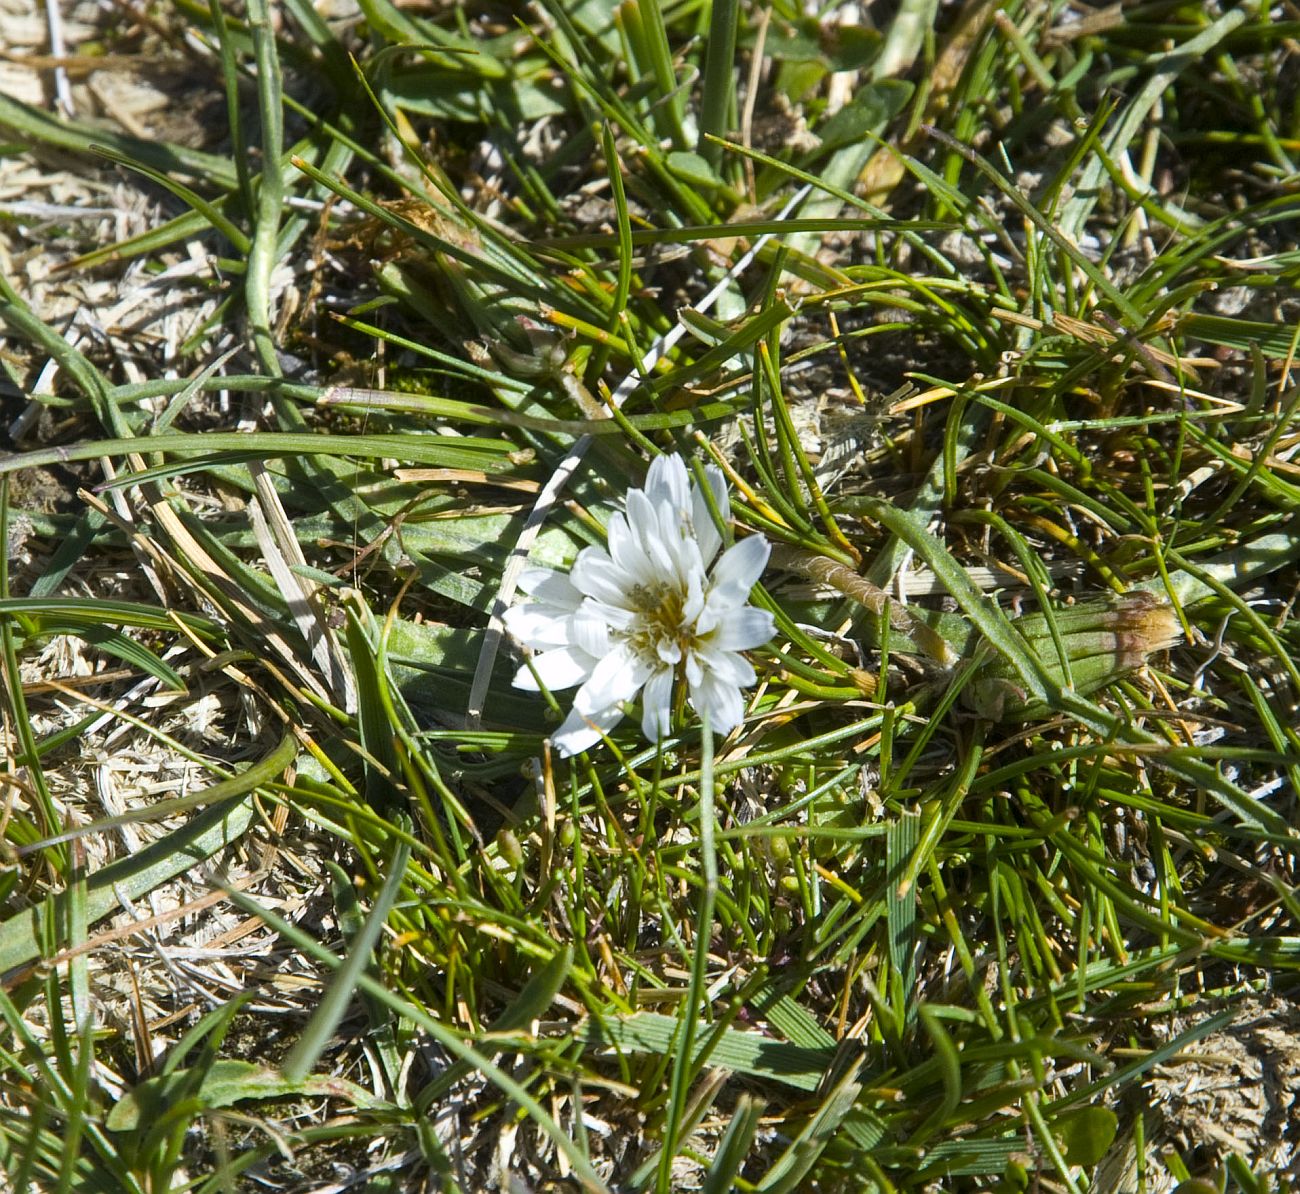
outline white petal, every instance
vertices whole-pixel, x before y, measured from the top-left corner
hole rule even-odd
[[[510,607],[502,616],[503,623],[508,633],[521,643],[535,649],[542,649],[565,646],[571,641],[570,628],[570,615],[552,606],[532,603]]]
[[[633,699],[650,674],[651,668],[626,646],[620,646],[597,662],[588,680],[576,694],[573,709],[581,715],[588,716]]]
[[[599,742],[602,736],[610,731],[622,720],[623,714],[621,708],[615,707],[586,717],[573,710],[552,737],[552,744],[561,757],[568,757],[587,749]]]
[[[724,651],[748,650],[762,646],[772,638],[775,632],[774,616],[768,611],[746,606],[727,614],[709,638],[709,645]]]
[[[689,475],[685,464],[678,454],[658,456],[650,465],[644,492],[654,503],[667,502],[685,512],[690,510],[689,485]]]
[[[660,660],[670,667],[675,666],[682,659],[682,650],[676,641],[669,639],[660,639],[655,645],[656,652]]]
[[[706,566],[712,562],[722,544],[722,537],[718,530],[704,494],[698,486],[692,486],[692,518],[702,560]],[[708,465],[705,469],[705,474],[719,512],[725,519],[729,509],[726,478],[716,465]]]
[[[547,569],[526,569],[520,575],[517,586],[520,591],[536,598],[538,602],[553,605],[571,610],[576,608],[583,598],[565,574]]]
[[[635,584],[647,584],[654,580],[653,570],[638,539],[631,530],[626,517],[620,513],[611,517],[608,527],[608,552],[614,563],[625,578],[625,589]]]
[[[575,754],[593,745],[623,718],[621,703],[633,699],[652,670],[643,663],[625,646],[621,646],[597,663],[590,677],[576,695],[571,713],[551,740],[563,757]]]
[[[722,555],[713,569],[711,579],[712,585],[711,602],[724,602],[736,606],[745,604],[752,589],[763,573],[771,548],[762,535],[751,535],[735,544]]]
[[[712,730],[721,735],[727,734],[743,720],[744,706],[739,688],[706,673],[701,684],[691,686],[690,699],[692,705],[700,715],[707,711]]]
[[[656,743],[669,734],[670,724],[673,672],[671,668],[663,668],[654,672],[646,683],[642,698],[643,711],[642,731],[648,741]]]
[[[596,603],[587,600],[570,619],[571,640],[587,654],[597,660],[605,656],[611,648],[608,622],[601,617]]]
[[[714,499],[720,511],[725,515],[728,508],[728,495],[729,487],[723,470],[715,464],[710,463],[705,466],[704,471],[706,479],[713,492]]]
[[[742,656],[732,651],[706,650],[699,652],[702,671],[720,681],[739,687],[747,687],[753,684],[756,678],[752,665]]]
[[[627,606],[627,577],[614,563],[603,549],[596,547],[588,547],[579,554],[571,574],[572,583],[584,595],[613,606]]]
[[[592,612],[600,617],[612,630],[619,631],[627,630],[636,620],[638,616],[636,612],[628,609],[610,605],[587,597],[585,604]]]
[[[690,525],[689,513],[665,503],[656,507],[658,526],[658,538],[668,559],[670,574],[684,581],[694,571],[701,571],[703,567],[699,554],[699,547],[693,536]]]
[[[706,600],[702,582],[702,570],[692,573],[688,578],[687,591],[682,610],[682,623],[684,627],[694,627],[706,607]]]
[[[520,668],[514,680],[514,686],[529,691],[538,691],[538,678],[548,690],[559,691],[588,681],[598,661],[576,647],[565,647],[535,655],[532,660],[532,668],[537,674],[536,678],[527,666]]]
[[[632,489],[627,496],[627,515],[629,527],[652,576],[661,579],[668,579],[677,574],[676,561],[665,538],[660,521],[660,507],[652,503],[644,493]]]

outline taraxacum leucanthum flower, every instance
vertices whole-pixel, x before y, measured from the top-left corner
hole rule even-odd
[[[592,746],[624,717],[622,705],[642,693],[642,729],[647,739],[656,743],[669,733],[675,680],[684,677],[691,706],[723,735],[739,725],[745,712],[741,689],[755,683],[755,670],[740,652],[764,645],[775,633],[772,614],[748,605],[749,596],[765,567],[771,548],[760,534],[749,535],[719,555],[723,543],[707,501],[678,455],[665,455],[651,463],[644,489],[628,490],[625,513],[614,513],[608,524],[608,548],[586,547],[568,575],[544,569],[525,570],[518,586],[531,599],[508,610],[503,618],[510,635],[537,653],[515,676],[515,687],[538,691],[538,681],[555,692],[579,685],[571,711],[551,740],[561,755],[569,756]],[[729,509],[725,476],[711,464],[704,471],[718,511]]]

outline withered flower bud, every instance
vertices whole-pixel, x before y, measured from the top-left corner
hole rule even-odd
[[[1055,610],[1053,615],[1069,664],[1068,678],[1044,613],[1023,616],[1012,624],[1057,683],[1085,697],[1144,665],[1149,656],[1173,646],[1180,638],[1180,625],[1171,607],[1149,592],[1135,591],[1115,599],[1094,600]],[[1030,721],[1048,717],[1053,712],[1045,702],[1029,697],[1018,683],[1017,673],[1007,660],[994,656],[962,690],[962,702],[975,713],[995,721]]]

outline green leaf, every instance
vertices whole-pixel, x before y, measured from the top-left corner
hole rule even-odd
[[[468,123],[481,122],[485,100],[484,85],[478,78],[457,72],[433,73],[425,63],[419,70],[395,72],[377,92],[384,107],[436,118]],[[507,106],[521,123],[564,115],[567,110],[562,94],[551,87],[528,81],[517,81],[511,85],[497,84],[492,90],[499,92],[497,107]]]
[[[779,62],[801,62],[814,63],[833,72],[863,69],[869,65],[879,53],[883,40],[879,32],[867,26],[833,25],[812,16],[793,23],[774,21],[768,31],[764,44],[765,56]],[[752,31],[740,39],[742,45],[751,46],[756,42]]]
[[[149,649],[121,632],[106,626],[95,626],[61,622],[57,618],[40,619],[40,635],[66,635],[78,637],[159,680],[168,690],[179,692],[185,691],[186,685],[178,673]]]
[[[736,1177],[751,1148],[761,1120],[764,1104],[750,1095],[742,1094],[738,1102],[737,1109],[720,1142],[705,1177],[701,1194],[724,1194],[737,1188]]]
[[[147,446],[150,452],[197,454],[205,467],[210,466],[214,458],[227,451],[245,459],[249,452],[259,452],[264,458],[329,457],[394,458],[441,467],[472,469],[497,474],[511,473],[514,467],[507,458],[511,448],[504,442],[466,437],[448,438],[430,435],[339,435],[305,432],[206,432],[201,436],[175,433],[145,438],[131,437],[83,443],[13,455],[0,459],[0,476],[28,468],[137,452]],[[151,478],[151,470],[143,470],[130,478],[134,484]]]
[[[809,1091],[817,1090],[834,1056],[834,1049],[810,1049],[774,1040],[759,1033],[730,1028],[724,1030],[708,1057],[711,1064]],[[621,1050],[667,1055],[675,1040],[678,1020],[661,1014],[645,1012],[625,1017],[608,1017],[600,1021],[590,1020],[580,1037],[590,1044],[612,1046]],[[701,1026],[697,1038],[697,1051],[708,1036],[708,1026]]]
[[[918,1006],[914,994],[916,977],[917,894],[905,877],[919,843],[921,818],[915,810],[907,809],[889,823],[886,839],[887,890],[886,894],[889,935],[889,954],[892,970],[900,985],[896,995],[901,1031],[904,1019],[911,1020]]]
[[[1002,612],[974,584],[965,570],[951,554],[945,544],[927,530],[915,516],[888,503],[868,498],[854,499],[853,504],[871,515],[916,552],[935,573],[947,590],[989,643],[1009,665],[1029,696],[1038,701],[1047,702],[1052,691],[1046,670]]]
[[[194,1095],[204,1110],[220,1109],[242,1101],[299,1097],[340,1099],[362,1109],[385,1109],[391,1106],[355,1083],[342,1078],[312,1075],[297,1081],[285,1078],[277,1069],[238,1059],[224,1059],[213,1062]],[[124,1095],[109,1112],[105,1125],[112,1131],[132,1131],[166,1111],[177,1094],[189,1091],[192,1075],[189,1068],[146,1080]]]
[[[1272,359],[1287,359],[1296,351],[1297,331],[1294,325],[1289,323],[1268,323],[1200,313],[1190,313],[1179,320],[1178,329],[1181,334],[1206,343],[1244,350],[1257,349],[1265,356]]]
[[[802,1182],[832,1140],[851,1111],[863,1085],[864,1063],[860,1060],[848,1065],[826,1094],[819,1106],[787,1149],[758,1184],[756,1188],[764,1194],[788,1194],[802,1187]]]
[[[202,178],[220,187],[232,189],[237,185],[236,170],[227,158],[172,143],[149,141],[118,132],[102,124],[91,126],[63,117],[56,117],[0,93],[0,130],[11,131],[25,140],[74,152],[88,154],[101,147],[114,150],[133,163],[167,173],[183,173]]]
[[[1100,1162],[1115,1139],[1118,1127],[1118,1116],[1107,1107],[1089,1106],[1065,1113],[1052,1123],[1052,1132],[1060,1143],[1063,1154],[1069,1163],[1087,1168]]]
[[[815,158],[846,145],[858,142],[878,132],[885,122],[894,118],[908,104],[914,89],[910,83],[898,81],[883,81],[863,88],[854,99],[823,124],[817,131],[821,141],[821,146],[808,157]]]
[[[345,632],[348,654],[357,689],[359,741],[365,752],[363,759],[366,799],[373,809],[389,820],[405,810],[405,801],[398,787],[401,767],[392,724],[388,720],[383,690],[388,680],[367,629],[373,621],[359,594],[354,594],[348,607]]]
[[[721,185],[722,181],[702,156],[694,152],[676,151],[668,154],[666,160],[668,166],[672,173],[684,181],[700,187],[713,188]]]
[[[180,611],[172,612],[142,603],[116,600],[73,597],[47,596],[39,598],[0,598],[0,616],[17,615],[32,619],[33,623],[43,629],[47,624],[43,619],[46,614],[50,616],[49,625],[61,624],[69,629],[49,633],[80,633],[84,630],[107,622],[157,631],[176,630],[177,619],[192,630],[208,638],[218,637],[221,632],[217,623],[204,616]]]
[[[511,1004],[488,1028],[492,1033],[505,1033],[522,1030],[548,1012],[572,970],[574,953],[572,945],[568,945],[537,969]],[[471,1071],[472,1067],[462,1060],[451,1064],[421,1091],[416,1105],[423,1107],[431,1106],[437,1099],[441,1098]]]
[[[399,895],[411,854],[410,843],[398,840],[386,867],[387,877],[360,931],[350,936],[347,953],[342,964],[330,978],[309,1021],[280,1068],[285,1082],[294,1083],[309,1081],[309,1072],[334,1039],[337,1028],[354,996],[359,976],[374,965],[375,948],[388,916]]]

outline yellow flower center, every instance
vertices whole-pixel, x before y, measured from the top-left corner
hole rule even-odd
[[[628,642],[636,652],[646,658],[659,659],[659,646],[666,642],[676,644],[683,656],[695,642],[695,635],[682,623],[686,595],[679,587],[666,582],[660,582],[649,585],[636,585],[629,593],[630,604],[640,615],[627,632]]]

